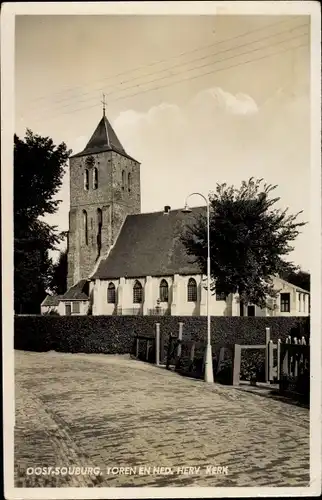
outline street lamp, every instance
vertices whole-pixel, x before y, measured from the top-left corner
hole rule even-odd
[[[182,211],[185,213],[189,213],[192,211],[188,205],[188,200],[191,196],[196,195],[201,196],[205,202],[207,207],[207,340],[205,362],[205,375],[204,380],[208,383],[214,383],[212,355],[211,336],[210,308],[210,280],[211,282],[210,273],[210,207],[209,200],[202,194],[197,192],[189,194],[185,201],[185,206]]]

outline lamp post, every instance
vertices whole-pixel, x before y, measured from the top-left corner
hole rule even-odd
[[[202,197],[206,204],[207,210],[207,340],[205,362],[205,374],[204,378],[205,382],[210,383],[214,383],[212,355],[211,336],[210,308],[210,280],[211,282],[210,273],[210,207],[209,200],[202,194],[197,192],[189,194],[185,201],[185,206],[183,210],[184,213],[190,213],[191,211],[188,205],[188,200],[192,195],[197,195]]]

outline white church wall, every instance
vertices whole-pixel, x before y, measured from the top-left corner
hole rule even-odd
[[[154,277],[148,276],[145,287],[144,306],[144,314],[151,314],[151,311],[156,313],[156,309],[159,308],[162,315],[170,311],[173,293],[173,277],[167,276]],[[160,286],[163,280],[167,283],[168,287],[168,301],[161,301],[161,297]]]
[[[156,313],[156,307],[160,307],[162,314],[169,314],[177,316],[207,316],[207,302],[206,277],[201,275],[175,275],[168,276],[137,278],[121,278],[117,280],[96,280],[94,285],[93,315],[103,314],[111,315],[116,313],[126,315],[142,314],[147,315]],[[276,300],[277,308],[273,311],[255,306],[255,316],[307,316],[309,308],[309,294],[299,293],[293,285],[285,282],[275,282],[281,289],[281,293],[290,293],[290,312],[280,311],[280,294]],[[216,294],[212,293],[210,297],[210,315],[215,316],[240,316],[240,309],[238,295],[229,295],[226,300],[217,300]],[[193,302],[188,302],[188,283],[190,278],[195,279],[197,287],[197,300]],[[140,282],[142,286],[142,303],[133,303],[133,288],[136,281]],[[168,302],[157,302],[160,297],[160,285],[163,278],[168,283]],[[116,304],[109,304],[107,299],[108,283],[114,283],[116,291]],[[252,315],[251,308],[244,306],[244,316]]]
[[[100,280],[96,279],[94,283],[93,292],[93,315],[113,315],[117,311],[115,311],[118,306],[118,295],[120,292],[120,288],[119,284],[120,280]],[[108,287],[110,283],[113,283],[115,287],[115,293],[116,299],[115,303],[108,303]]]

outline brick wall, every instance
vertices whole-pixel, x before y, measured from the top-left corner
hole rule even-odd
[[[127,215],[140,212],[140,163],[113,152],[103,152],[92,155],[96,163],[91,168],[86,165],[87,155],[70,159],[70,222],[68,242],[68,287],[82,279],[88,278],[93,271],[98,257],[106,255],[111,245],[115,240]],[[97,241],[98,229],[98,208],[102,211],[101,244],[99,248]],[[93,189],[93,168],[98,169],[98,189]],[[88,245],[85,240],[84,219],[83,210],[87,212]],[[89,190],[84,190],[84,177],[86,168],[89,173]],[[126,180],[131,176],[130,191],[127,182],[122,187],[122,171],[124,171]]]

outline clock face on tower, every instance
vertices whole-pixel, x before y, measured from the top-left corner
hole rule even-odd
[[[86,158],[86,164],[88,167],[92,167],[94,165],[95,161],[94,157],[92,156],[90,156]]]

